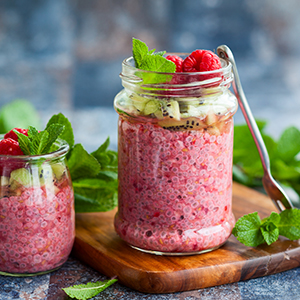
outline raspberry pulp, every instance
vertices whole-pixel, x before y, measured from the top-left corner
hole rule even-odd
[[[125,117],[121,116],[119,122],[119,211],[115,218],[115,228],[120,237],[132,245],[144,250],[179,253],[197,252],[218,247],[224,243],[230,235],[234,223],[234,219],[231,208],[232,188],[232,156],[233,124],[232,120],[220,121],[217,125],[219,129],[218,135],[203,129],[197,130],[172,131],[164,129],[154,122],[145,122],[145,118],[135,119],[133,123]]]
[[[13,131],[15,130],[27,136],[28,136],[28,129],[17,128],[13,128],[13,129],[4,135],[4,139],[6,139],[10,138],[16,141],[18,141],[18,137],[16,133]]]
[[[3,155],[24,155],[18,143],[18,142],[11,138],[7,138],[0,141],[0,154]]]
[[[198,72],[211,71],[216,70],[221,68],[221,63],[219,57],[211,51],[207,50],[195,50],[187,57],[185,59],[182,64],[182,71],[185,72]]]
[[[182,72],[182,67],[183,59],[180,57],[176,55],[169,55],[165,57],[167,58],[166,59],[173,62],[174,64],[175,62],[176,68],[176,72]]]

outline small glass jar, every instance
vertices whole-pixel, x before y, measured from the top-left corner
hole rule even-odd
[[[29,156],[12,156],[0,155],[0,170],[1,178],[0,201],[0,275],[19,276],[29,276],[47,273],[57,269],[67,260],[72,248],[75,236],[75,226],[74,195],[70,175],[66,163],[66,155],[69,150],[69,144],[59,139],[56,143],[57,151],[45,155]]]
[[[163,255],[179,255],[198,254],[216,249],[226,242],[230,235],[235,222],[232,210],[232,165],[233,143],[233,116],[237,109],[237,100],[229,90],[233,77],[230,64],[221,59],[222,69],[206,72],[184,73],[158,73],[135,69],[133,58],[123,60],[121,77],[124,89],[115,97],[114,106],[119,115],[118,135],[119,187],[118,211],[114,223],[116,231],[121,238],[134,248],[145,252]],[[184,58],[187,54],[175,54]]]

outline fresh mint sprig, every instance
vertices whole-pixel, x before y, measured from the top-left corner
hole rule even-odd
[[[150,84],[161,83],[169,81],[173,77],[163,74],[157,74],[160,73],[175,73],[176,69],[176,65],[172,62],[163,57],[165,51],[154,52],[156,49],[149,50],[147,45],[143,42],[137,39],[133,38],[132,43],[132,50],[136,68],[147,71],[153,71],[148,73],[146,72],[137,72],[137,76],[141,77],[143,80],[143,84]]]
[[[81,300],[87,300],[95,296],[111,285],[117,281],[118,280],[114,278],[112,279],[103,281],[91,282],[90,282],[86,284],[75,285],[71,287],[66,288],[62,288],[62,289],[69,297]]]
[[[16,130],[13,131],[17,134],[19,143],[21,149],[25,155],[40,155],[45,154],[50,152],[53,147],[54,143],[63,131],[64,129],[64,125],[58,124],[52,124],[43,131],[39,131],[34,127],[30,125],[28,132],[28,136],[24,135]]]
[[[262,220],[260,218],[257,212],[251,213],[242,217],[238,219],[232,232],[235,237],[242,243],[247,246],[255,247],[266,242],[269,246],[273,243],[278,240],[279,236],[284,236],[291,240],[295,240],[300,239],[300,210],[295,208],[293,209],[287,209],[283,211],[279,214],[273,211],[270,216]]]
[[[74,145],[74,135],[71,123],[63,114],[59,113],[51,117],[46,126],[45,130],[39,132],[35,127],[29,125],[28,136],[22,134],[15,130],[14,131],[18,136],[19,145],[25,155],[38,155],[48,153],[54,151],[55,142],[58,137],[68,142],[70,147],[70,150],[67,156],[67,162],[72,180],[75,198],[75,212],[102,212],[111,210],[117,206],[118,184],[118,161],[117,152],[109,149],[110,139],[108,138],[94,151],[90,153],[79,143]]]
[[[64,126],[64,130],[60,135],[59,137],[64,140],[69,144],[70,148],[72,148],[74,144],[74,136],[72,126],[70,122],[62,113],[58,113],[58,114],[52,116],[49,120],[46,126],[46,130],[54,124],[59,124]]]

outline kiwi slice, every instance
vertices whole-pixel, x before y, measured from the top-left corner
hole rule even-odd
[[[144,113],[144,109],[146,104],[149,100],[136,94],[132,94],[130,97],[132,101],[132,104],[138,113],[138,114],[142,114]]]
[[[159,109],[153,113],[157,119],[161,120],[164,119],[164,116],[162,111],[161,108]]]
[[[13,190],[21,186],[28,186],[31,184],[32,178],[31,174],[30,173],[27,169],[23,168],[21,168],[19,169],[13,170],[10,175],[9,184],[10,184],[10,188]]]
[[[158,126],[159,125],[165,129],[167,129],[173,131],[195,130],[199,130],[204,128],[208,126],[207,125],[197,118],[193,117],[189,117],[191,118],[181,119],[180,121],[172,119],[164,119],[158,122]]]
[[[50,183],[52,186],[53,180],[53,173],[52,169],[50,165],[43,165],[38,168],[38,173],[40,184],[41,186],[45,185],[49,185]]]
[[[59,163],[55,164],[54,164],[50,167],[52,167],[52,170],[57,180],[60,180],[64,174],[66,170],[66,167],[63,165]]]
[[[155,112],[160,110],[160,106],[158,101],[154,100],[149,100],[145,105],[143,111],[144,115],[149,115],[153,113],[155,113]]]
[[[164,117],[168,117],[172,119],[179,120],[181,119],[181,117],[179,105],[178,101],[172,100],[168,101],[162,102],[161,106],[161,110]]]

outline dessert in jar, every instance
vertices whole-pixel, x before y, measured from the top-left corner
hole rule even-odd
[[[17,143],[10,138],[2,139],[0,143],[0,168],[1,178],[0,201],[0,275],[27,276],[46,273],[54,270],[61,266],[67,259],[71,251],[75,236],[74,195],[70,175],[66,163],[66,157],[69,147],[67,143],[58,139],[55,144],[57,150],[51,153],[33,156],[23,155]],[[2,154],[3,148],[5,152],[14,152],[9,155]],[[5,142],[9,145],[7,149]]]
[[[119,116],[118,132],[119,178],[119,205],[114,224],[117,234],[132,247],[148,253],[172,255],[184,255],[201,253],[213,250],[224,244],[230,235],[235,222],[232,210],[232,164],[233,142],[233,116],[237,109],[237,100],[229,90],[232,79],[231,65],[219,58],[212,52],[204,50],[197,50],[190,54],[173,54],[165,57],[176,64],[176,73],[161,73],[137,69],[133,57],[123,60],[121,77],[124,89],[116,96],[114,104]],[[199,64],[206,59],[207,69],[203,71]],[[155,75],[160,76],[159,80],[149,82],[149,78],[159,78]]]

